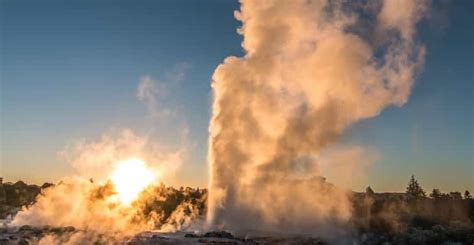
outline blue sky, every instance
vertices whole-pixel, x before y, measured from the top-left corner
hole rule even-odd
[[[0,15],[1,43],[1,154],[0,175],[11,181],[21,178],[31,182],[54,181],[75,171],[58,154],[65,146],[83,138],[96,138],[111,129],[130,128],[145,135],[153,127],[153,136],[163,142],[175,142],[185,125],[189,130],[188,138],[192,143],[189,155],[179,175],[182,184],[205,186],[207,182],[207,134],[211,97],[210,81],[214,69],[228,55],[242,56],[241,37],[235,32],[240,23],[233,18],[233,11],[239,7],[237,2],[222,0],[188,1],[40,1],[6,0],[1,3]],[[473,36],[472,1],[434,2],[434,10],[430,21],[420,24],[420,38],[427,46],[426,67],[418,79],[409,102],[403,108],[388,108],[379,117],[358,123],[350,128],[343,139],[374,148],[380,157],[370,166],[365,184],[370,184],[375,191],[398,191],[403,190],[411,174],[415,174],[426,189],[437,187],[444,191],[474,189],[473,138]],[[144,76],[149,76],[166,84],[170,88],[163,106],[177,109],[180,115],[157,122],[150,117],[145,105],[135,97],[139,79]],[[170,78],[175,72],[184,72],[184,78],[177,82]]]

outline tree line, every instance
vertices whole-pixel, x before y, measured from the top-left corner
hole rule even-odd
[[[456,192],[442,193],[438,188],[434,188],[430,194],[429,195],[430,198],[437,200],[455,200],[468,199],[472,199],[472,196],[468,190],[465,190],[464,194],[461,194],[461,192],[455,191]],[[426,193],[417,180],[416,180],[414,175],[412,175],[406,188],[406,194],[407,194],[412,197],[417,198],[426,197]]]

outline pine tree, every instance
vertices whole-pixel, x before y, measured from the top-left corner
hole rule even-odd
[[[375,196],[375,193],[369,185],[366,189],[366,196],[371,196],[369,197]]]
[[[436,200],[441,198],[442,194],[439,189],[433,189],[432,194],[431,192],[430,197]]]
[[[467,189],[464,194],[464,198],[467,199],[471,199],[472,197],[469,191]]]
[[[425,192],[422,188],[418,183],[419,182],[415,179],[414,175],[412,175],[410,180],[406,189],[406,193],[411,196],[414,197],[424,197],[426,196]]]
[[[460,192],[450,192],[449,195],[452,200],[461,200],[462,198],[462,196]]]

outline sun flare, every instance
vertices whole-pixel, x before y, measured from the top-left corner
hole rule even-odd
[[[148,186],[156,179],[156,176],[152,170],[148,168],[143,160],[139,159],[132,159],[117,162],[114,167],[113,171],[110,178],[117,194],[117,197],[120,202],[124,204],[129,204],[137,198],[140,192],[144,190]]]

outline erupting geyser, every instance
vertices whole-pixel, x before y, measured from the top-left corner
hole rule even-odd
[[[350,125],[360,120],[377,116],[385,108],[392,105],[401,106],[407,101],[417,73],[423,65],[425,50],[423,45],[415,41],[416,25],[427,10],[427,1],[399,0],[372,1],[281,0],[266,1],[241,0],[241,10],[234,15],[243,23],[238,31],[243,37],[244,57],[229,57],[214,71],[212,87],[214,93],[213,112],[209,132],[210,191],[208,221],[211,225],[235,231],[244,230],[276,230],[288,232],[309,232],[316,235],[337,235],[334,231],[350,218],[351,206],[345,191],[324,182],[320,177],[321,151],[329,149],[336,152],[335,142]]]

